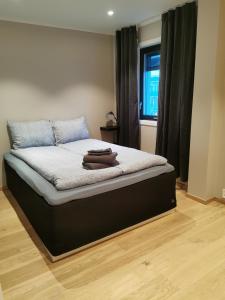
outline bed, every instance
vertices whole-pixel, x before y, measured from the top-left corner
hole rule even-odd
[[[138,171],[134,169],[129,172],[124,171],[129,169],[127,165],[123,164],[126,154],[121,159],[121,168],[124,167],[122,174],[115,173],[112,177],[108,177],[104,180],[91,181],[87,184],[71,185],[71,180],[69,187],[65,189],[60,180],[57,187],[48,178],[42,175],[29,160],[24,159],[21,153],[28,153],[24,151],[20,151],[18,156],[14,150],[4,156],[7,186],[44,245],[52,261],[57,260],[126,231],[169,213],[176,207],[175,185],[176,179],[174,168],[167,163],[149,166]],[[118,146],[91,139],[84,139],[80,141],[64,143],[63,145],[51,146],[56,148],[57,153],[62,153],[58,149],[62,147],[62,151],[67,151],[67,157],[72,152],[81,157],[87,149],[94,148],[98,145],[102,147],[110,147],[115,151],[119,151]],[[135,162],[135,152],[126,148],[132,156]],[[37,152],[39,148],[34,147],[34,157],[37,157]],[[141,161],[137,156],[137,162]],[[45,147],[44,152],[49,147]],[[121,148],[121,153],[125,150]],[[52,152],[52,148],[48,149]]]

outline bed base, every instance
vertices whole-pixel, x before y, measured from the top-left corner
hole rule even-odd
[[[142,222],[117,232],[106,237],[93,242],[83,246],[79,248],[68,252],[57,256],[53,256],[43,244],[43,246],[45,249],[47,254],[51,261],[51,262],[55,262],[63,259],[79,252],[97,245],[103,242],[126,233],[130,231],[138,228],[145,225],[150,223],[161,218],[169,215],[175,212],[176,210],[175,208],[166,212]]]
[[[83,199],[79,199],[57,206],[52,206],[47,203],[44,198],[37,194],[5,161],[5,165],[7,184],[9,190],[43,244],[47,251],[52,262],[58,260],[99,243],[103,241],[143,225],[170,213],[176,206],[175,186],[176,182],[176,177],[175,172],[166,173],[156,177],[125,187]]]
[[[37,247],[41,252],[45,254],[48,258],[53,263],[73,255],[82,251],[88,249],[97,245],[113,238],[124,234],[135,229],[153,222],[154,221],[158,220],[175,212],[176,210],[175,208],[168,211],[157,216],[151,218],[142,222],[129,227],[110,235],[93,242],[90,243],[81,247],[62,254],[57,256],[52,255],[43,243],[35,231],[30,222],[19,205],[18,204],[15,198],[9,190],[5,190],[6,195],[17,214],[21,222]]]
[[[75,254],[82,251],[90,248],[102,243],[120,235],[124,234],[130,231],[153,222],[169,215],[175,212],[177,210],[174,208],[166,212],[154,217],[142,222],[124,229],[105,237],[93,242],[76,249],[70,251],[57,256],[52,255],[45,246],[37,234],[19,205],[16,205],[16,201],[13,195],[8,191],[7,194],[11,201],[11,203],[23,225],[32,238],[37,247],[42,251],[40,252],[44,252],[45,254],[49,259],[53,263]]]

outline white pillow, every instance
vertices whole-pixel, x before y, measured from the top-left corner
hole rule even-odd
[[[86,122],[84,117],[82,117],[75,119],[71,120],[59,121],[53,121],[53,129],[55,137],[56,142],[57,146],[59,144],[63,144],[75,141],[89,138],[89,133]]]
[[[51,146],[55,145],[55,140],[51,124],[49,121],[43,120],[39,120],[41,121],[30,121],[22,122],[8,121],[8,125],[7,123],[10,138],[11,140],[12,146],[14,149],[23,148],[33,147],[46,146]]]

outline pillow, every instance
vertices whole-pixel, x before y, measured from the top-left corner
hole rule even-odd
[[[53,121],[53,129],[55,137],[56,142],[57,146],[59,144],[63,144],[75,141],[89,138],[89,133],[88,131],[86,122],[84,117],[81,117],[73,120],[57,121]]]
[[[11,140],[12,146],[14,149],[23,148],[43,146],[51,146],[55,144],[55,141],[53,132],[51,124],[49,121],[41,120],[40,121],[28,122],[20,122],[8,121],[8,125],[7,123],[10,138]]]

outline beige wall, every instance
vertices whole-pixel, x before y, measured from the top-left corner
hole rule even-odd
[[[213,91],[213,108],[211,113],[212,123],[210,134],[209,161],[208,191],[208,193],[211,193],[217,197],[221,197],[222,191],[225,187],[225,123],[225,1],[223,0],[220,5],[220,19],[219,24],[218,37],[215,70],[215,77]]]
[[[105,113],[113,109],[114,93],[113,70],[113,37],[104,35],[81,32],[5,22],[0,22],[0,59],[1,63],[0,70],[0,158],[2,163],[2,156],[9,148],[8,138],[6,128],[7,119],[20,120],[51,119],[60,119],[73,118],[82,115],[86,116],[91,133],[93,137],[100,138],[99,126],[105,122]],[[0,172],[0,186],[2,186],[2,166]]]
[[[148,125],[141,125],[141,150],[152,153],[155,153],[156,143],[157,128],[156,126]]]
[[[225,156],[224,152],[225,146],[225,52],[225,0],[198,0],[198,27],[196,57],[195,81],[193,105],[192,126],[190,157],[190,165],[188,193],[206,200],[215,196],[221,198],[223,188],[225,188]],[[152,152],[155,146],[156,132],[156,127],[141,126],[141,148],[146,151]],[[159,37],[161,32],[161,21],[150,24],[139,29],[139,39],[141,42]]]
[[[141,150],[148,152],[155,153],[156,140],[157,128],[156,126],[148,125],[141,125]],[[161,21],[157,21],[155,22],[139,28],[139,43],[145,42],[151,40],[156,39],[161,37]]]
[[[144,26],[141,26],[139,29],[139,41],[142,42],[147,40],[154,39],[160,37],[161,37],[161,20],[159,20],[157,21]]]
[[[222,188],[225,188],[225,157],[224,153],[225,145],[224,131],[225,127],[225,44],[224,40],[225,34],[225,0],[198,0],[199,7],[198,26],[197,48],[196,57],[195,86],[193,104],[192,131],[191,140],[189,181],[188,193],[206,200],[215,196],[221,198],[222,194]]]

